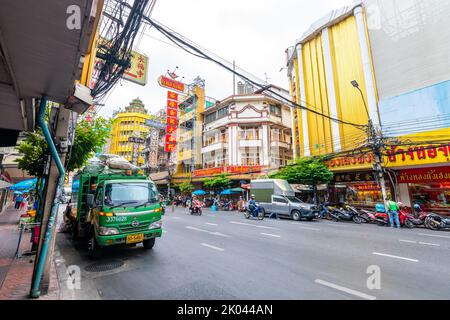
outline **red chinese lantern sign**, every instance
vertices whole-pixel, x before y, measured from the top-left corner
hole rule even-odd
[[[166,135],[165,152],[174,152],[176,147],[177,139],[176,135],[178,123],[178,94],[174,92],[169,91],[167,97],[168,98],[167,103],[167,107],[166,112],[167,116],[166,121]]]

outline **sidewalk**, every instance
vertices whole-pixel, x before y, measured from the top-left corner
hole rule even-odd
[[[13,209],[15,207],[10,207],[0,214],[0,300],[18,300],[29,299],[29,295],[31,284],[35,256],[26,256],[16,259],[14,258],[19,237],[19,231],[18,224],[19,218],[25,211]],[[59,287],[54,262],[52,266],[49,293],[39,298],[40,300],[59,299]],[[31,247],[31,233],[24,233],[21,241],[20,252],[28,251]]]

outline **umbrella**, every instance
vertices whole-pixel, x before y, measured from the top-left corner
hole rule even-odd
[[[73,180],[72,188],[72,192],[74,192],[78,191],[79,187],[79,179],[75,179],[77,180]]]
[[[203,196],[201,195],[205,195],[208,193],[203,190],[197,190],[192,193],[194,195]]]
[[[18,195],[24,193],[20,191],[13,191],[15,192],[13,193]]]
[[[10,187],[11,190],[27,190],[36,188],[37,178],[33,178],[35,179],[30,179],[22,181],[19,182]]]
[[[223,191],[219,194],[222,195],[229,195],[241,193],[241,191],[233,191],[233,189],[227,189]]]
[[[241,188],[237,187],[239,188],[235,188],[229,190],[232,192],[239,193],[241,193],[245,192],[245,190]]]

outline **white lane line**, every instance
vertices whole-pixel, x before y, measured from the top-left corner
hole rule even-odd
[[[281,236],[272,234],[264,233],[259,233],[262,235],[268,236],[272,237],[281,238]]]
[[[217,215],[209,214],[207,214],[207,216],[217,218]]]
[[[262,226],[246,223],[238,222],[234,221],[230,221],[230,223],[239,225],[250,226],[263,229],[277,230],[281,230],[278,228],[266,226]]]
[[[423,245],[434,246],[439,247],[442,245],[438,244],[430,243],[423,242],[419,242],[419,244]]]
[[[419,262],[419,260],[415,259],[408,258],[392,255],[380,253],[377,252],[373,252],[372,254],[380,256],[388,257],[397,259],[404,260],[412,262]]]
[[[328,225],[338,227],[349,227],[346,225],[338,224],[338,222],[334,223],[325,223]]]
[[[210,245],[206,243],[201,243],[201,245],[206,247],[222,252],[226,250],[224,249]]]
[[[304,230],[319,231],[320,231],[320,229],[316,228],[301,226],[297,227]]]
[[[322,280],[318,279],[317,279],[313,282],[341,291],[358,297],[368,300],[376,300],[376,297],[367,294],[348,288],[338,285]]]
[[[205,223],[206,225],[217,226],[219,225],[214,223],[207,223],[209,222]]]
[[[169,231],[165,230],[162,230],[163,233],[167,233]]]
[[[400,242],[411,243],[416,244],[417,242],[418,241],[404,240],[399,240]]]
[[[185,228],[192,230],[193,230],[206,233],[213,235],[224,237],[225,237],[229,238],[230,236],[217,232],[213,232],[206,230],[190,226],[186,226]]]
[[[450,236],[434,235],[422,233],[418,233],[418,235],[432,237],[442,238],[446,238],[450,239]]]

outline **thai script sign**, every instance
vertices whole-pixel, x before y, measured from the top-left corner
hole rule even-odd
[[[398,177],[398,182],[401,183],[445,183],[450,182],[450,166],[443,167],[427,168],[418,169],[400,170]]]

